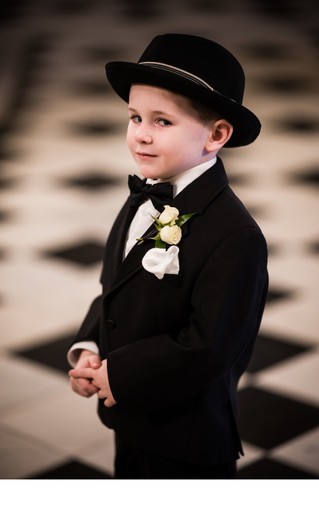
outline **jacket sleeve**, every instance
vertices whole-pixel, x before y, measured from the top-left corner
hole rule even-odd
[[[73,344],[84,341],[91,341],[95,343],[99,348],[99,333],[101,313],[102,295],[96,297],[92,303],[86,316],[83,321],[81,326],[74,340]]]
[[[215,248],[201,269],[191,295],[192,312],[189,316],[188,324],[175,335],[164,334],[140,340],[110,352],[108,356],[108,371],[111,389],[118,404],[123,410],[150,411],[172,404],[191,396],[223,375],[236,363],[247,345],[252,342],[257,334],[264,306],[268,283],[267,264],[267,249],[265,241],[259,230],[255,228],[244,228],[230,235]]]

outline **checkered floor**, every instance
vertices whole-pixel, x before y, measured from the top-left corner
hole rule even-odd
[[[316,2],[273,0],[236,0],[221,2],[210,0],[105,1],[84,0],[18,1],[2,2],[1,38],[2,61],[0,93],[1,138],[0,167],[0,270],[1,372],[0,403],[0,478],[111,478],[113,465],[113,435],[100,424],[95,413],[95,399],[84,400],[68,389],[66,350],[92,298],[99,292],[98,280],[103,246],[112,222],[126,195],[126,175],[134,169],[125,145],[126,107],[107,87],[104,76],[104,62],[117,59],[135,60],[155,33],[182,32],[202,35],[219,41],[235,53],[246,68],[247,80],[246,103],[263,121],[262,135],[252,146],[222,153],[233,187],[261,225],[269,243],[271,287],[260,334],[249,370],[240,383],[241,427],[246,456],[239,461],[239,478],[273,478],[310,479],[319,477],[319,416],[318,249],[318,74],[317,63],[318,39]]]

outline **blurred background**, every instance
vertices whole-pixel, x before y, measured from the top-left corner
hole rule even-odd
[[[111,478],[113,467],[113,434],[98,422],[95,398],[86,400],[72,393],[68,387],[66,351],[93,297],[98,294],[102,252],[112,222],[127,195],[127,174],[135,170],[125,144],[126,106],[112,92],[105,81],[104,64],[112,60],[136,60],[155,34],[172,32],[197,34],[220,42],[240,60],[247,74],[245,104],[260,117],[263,127],[261,136],[250,146],[221,152],[232,186],[258,221],[269,243],[270,292],[260,333],[249,369],[240,384],[241,428],[246,456],[239,461],[239,478],[308,479],[319,477],[318,259],[319,247],[318,222],[318,3],[312,0],[115,0],[13,0],[1,2],[0,163],[0,338],[0,478],[61,478],[80,479]]]

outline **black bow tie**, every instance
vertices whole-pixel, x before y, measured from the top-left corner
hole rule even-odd
[[[168,204],[172,201],[173,197],[173,186],[168,182],[162,182],[154,185],[150,184],[146,184],[146,179],[142,180],[136,175],[129,175],[129,179],[128,184],[131,192],[130,201],[133,206],[140,206],[144,202],[149,199],[151,200],[155,208],[160,212],[163,210],[164,205]]]

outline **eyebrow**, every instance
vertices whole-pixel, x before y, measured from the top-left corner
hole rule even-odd
[[[150,112],[152,113],[150,114],[155,115],[165,115],[172,118],[173,116],[174,115],[166,111],[160,110],[154,110]],[[128,107],[128,111],[130,111],[139,114],[139,112],[133,108],[132,107]]]

